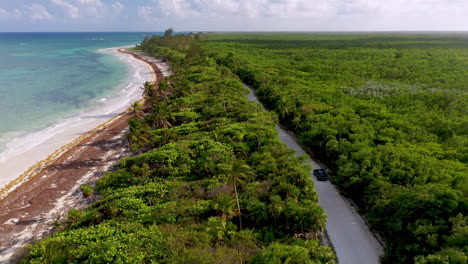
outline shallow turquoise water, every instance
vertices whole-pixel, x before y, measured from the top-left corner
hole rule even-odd
[[[97,52],[97,49],[130,45],[141,42],[147,33],[0,33],[0,153],[8,141],[15,137],[42,129],[61,120],[75,115],[90,105],[94,101],[110,95],[122,86],[125,80],[129,78],[130,70],[127,65],[119,61],[114,56]]]

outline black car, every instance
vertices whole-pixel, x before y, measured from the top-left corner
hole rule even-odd
[[[314,169],[313,171],[313,175],[317,177],[318,180],[323,181],[325,181],[330,178],[329,177],[326,171],[322,169]]]

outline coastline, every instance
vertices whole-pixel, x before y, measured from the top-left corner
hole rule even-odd
[[[131,103],[141,99],[141,92],[140,88],[145,81],[155,81],[155,74],[150,65],[127,54],[118,53],[118,49],[127,48],[129,47],[119,47],[96,50],[100,53],[106,53],[117,57],[121,61],[131,67],[131,76],[121,88],[123,89],[113,92],[112,98],[102,98],[94,102],[93,106],[74,117],[63,120],[45,129],[29,134],[24,137],[16,139],[11,143],[10,150],[1,153],[0,158],[0,168],[2,168],[0,180],[0,200],[35,173],[72,147],[89,136],[92,131],[99,129],[104,125],[113,119],[118,117],[127,110]]]
[[[0,206],[2,210],[0,216],[0,263],[7,263],[13,259],[15,254],[22,254],[17,251],[27,244],[42,237],[52,231],[50,223],[62,216],[70,209],[86,205],[89,201],[82,194],[79,188],[82,184],[93,184],[96,179],[116,163],[122,157],[129,154],[124,138],[124,134],[128,128],[129,111],[128,104],[125,110],[103,123],[81,135],[76,135],[75,139],[59,148],[46,158],[40,161],[35,165],[0,191]],[[151,76],[150,81],[157,82],[164,78],[164,74],[171,74],[161,71],[156,62],[146,60],[140,56],[133,53],[120,50],[115,50],[144,64]],[[141,98],[141,91],[138,86],[139,93]],[[167,69],[166,65],[160,66]]]

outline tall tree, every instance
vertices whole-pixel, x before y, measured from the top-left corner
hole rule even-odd
[[[240,207],[238,191],[237,186],[238,183],[242,183],[242,179],[244,179],[254,174],[251,168],[247,164],[246,165],[244,160],[238,159],[234,156],[231,163],[228,174],[228,181],[232,184],[234,188],[236,201],[239,215],[239,220],[240,230],[243,230],[242,221],[241,209]]]
[[[174,32],[175,31],[171,28],[167,29],[166,29],[164,33],[164,36],[167,37],[172,37]]]

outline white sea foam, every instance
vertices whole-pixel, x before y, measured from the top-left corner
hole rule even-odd
[[[14,139],[7,143],[4,151],[0,153],[0,190],[13,180],[39,161],[45,159],[56,150],[101,124],[114,117],[129,107],[131,103],[140,99],[142,95],[141,88],[145,81],[152,79],[154,74],[150,71],[147,64],[135,59],[130,55],[117,52],[117,48],[100,49],[97,52],[115,55],[122,61],[128,64],[132,72],[131,77],[111,96],[98,100],[89,108],[83,111],[77,116],[63,120],[43,130],[20,137]]]

